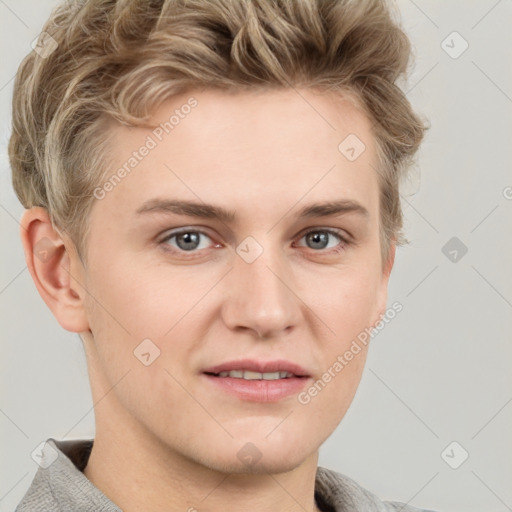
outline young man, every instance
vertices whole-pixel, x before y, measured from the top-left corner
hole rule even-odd
[[[63,328],[82,336],[95,406],[95,439],[74,442],[48,439],[36,477],[17,510],[232,511],[418,510],[401,503],[384,502],[346,476],[317,466],[319,447],[338,426],[354,397],[364,366],[369,342],[363,335],[386,314],[387,286],[402,225],[398,185],[422,139],[425,128],[394,81],[406,72],[410,44],[383,1],[305,0],[172,0],[163,2],[95,0],[63,4],[45,25],[38,48],[23,61],[15,85],[10,153],[15,189],[25,208],[21,233],[27,264],[39,292]]]

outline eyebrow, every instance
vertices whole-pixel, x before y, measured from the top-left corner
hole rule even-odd
[[[143,203],[141,207],[137,209],[136,214],[157,213],[171,213],[201,218],[216,219],[226,223],[233,223],[236,219],[236,215],[234,211],[230,211],[220,206],[210,204],[179,200],[170,199],[154,198]],[[344,199],[340,200],[311,204],[300,210],[297,215],[298,218],[310,218],[353,213],[367,219],[369,218],[369,212],[364,206],[353,200]]]

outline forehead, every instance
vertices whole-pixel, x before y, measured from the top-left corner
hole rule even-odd
[[[272,214],[303,201],[350,199],[364,204],[373,215],[377,200],[375,141],[370,129],[370,121],[349,99],[316,91],[287,89],[269,91],[231,92],[210,90],[194,91],[174,97],[155,110],[150,121],[152,128],[117,126],[112,128],[111,156],[114,163],[110,176],[122,167],[126,170],[102,203],[118,212],[136,211],[144,201],[159,197],[180,198],[232,206],[231,210],[241,210],[251,205],[253,214],[270,210]]]

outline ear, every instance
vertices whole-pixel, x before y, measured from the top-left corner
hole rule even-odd
[[[396,251],[396,239],[391,239],[389,247],[389,254],[387,260],[382,268],[382,273],[377,298],[377,317],[372,325],[375,326],[380,321],[381,317],[385,314],[387,306],[387,297],[389,278],[394,264]]]
[[[20,233],[25,255],[25,260],[33,280],[40,295],[59,323],[66,330],[77,333],[90,330],[84,305],[85,291],[83,284],[85,271],[73,243],[69,238],[59,234],[54,228],[46,209],[39,207],[34,207],[25,211],[21,220]]]

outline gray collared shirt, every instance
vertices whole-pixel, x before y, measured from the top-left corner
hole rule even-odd
[[[108,512],[122,512],[122,510],[108,498],[84,475],[83,471],[86,466],[93,444],[94,439],[63,440],[61,441],[50,438],[44,445],[40,465],[28,490],[14,512],[51,512],[55,511]],[[315,497],[317,505],[323,512],[355,512],[359,511],[370,512],[432,512],[396,502],[384,502],[349,478],[340,473],[318,466],[315,483]]]

